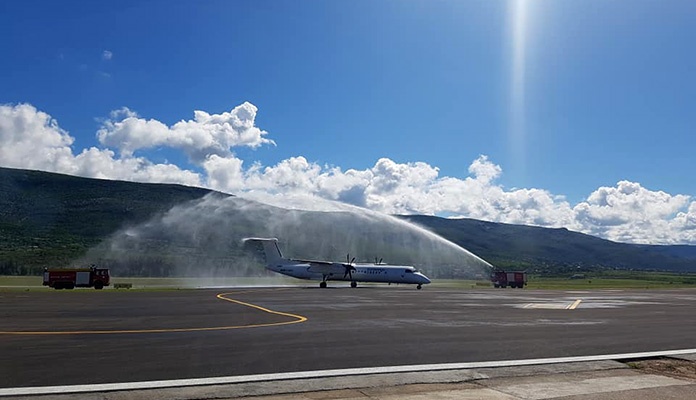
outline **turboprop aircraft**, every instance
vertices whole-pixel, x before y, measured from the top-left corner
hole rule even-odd
[[[342,262],[316,261],[283,258],[276,238],[245,238],[245,242],[251,241],[258,242],[262,244],[266,261],[266,268],[272,271],[299,279],[312,280],[320,280],[320,288],[327,288],[327,281],[346,281],[351,282],[351,287],[356,288],[358,282],[371,282],[414,284],[420,290],[423,284],[429,284],[431,280],[412,266],[404,266],[388,265],[377,262],[373,264],[359,263],[354,263],[355,258]]]

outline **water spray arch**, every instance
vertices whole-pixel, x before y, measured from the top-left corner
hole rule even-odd
[[[173,276],[257,276],[265,273],[259,262],[243,244],[241,239],[247,237],[278,237],[288,257],[319,259],[342,261],[349,255],[361,262],[380,262],[413,265],[435,278],[442,277],[482,278],[488,275],[492,266],[478,256],[422,227],[396,217],[354,206],[310,196],[290,195],[252,195],[241,197],[212,194],[197,201],[177,206],[160,216],[145,223],[125,229],[115,234],[95,251],[103,259],[116,260],[127,259],[131,265],[136,260],[155,256],[154,265],[169,265],[165,274]],[[137,261],[146,269],[150,263]],[[156,276],[164,271],[153,271]]]

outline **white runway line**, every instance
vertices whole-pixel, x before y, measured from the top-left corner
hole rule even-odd
[[[582,301],[581,299],[578,299],[567,307],[566,309],[573,310],[577,308]]]
[[[449,370],[538,365],[562,363],[632,359],[691,354],[696,354],[696,349],[675,350],[617,354],[517,360],[411,365],[385,367],[357,368],[266,374],[205,378],[166,380],[116,383],[101,383],[77,385],[32,387],[0,388],[0,397],[7,396],[102,392],[130,390],[156,389],[179,387],[230,384],[297,379],[318,378],[393,373],[438,371]]]

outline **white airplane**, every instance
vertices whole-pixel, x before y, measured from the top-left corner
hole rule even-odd
[[[344,262],[335,262],[289,259],[283,257],[278,245],[276,238],[247,238],[243,241],[254,241],[262,244],[266,260],[266,269],[296,278],[308,280],[320,280],[320,288],[326,288],[328,280],[339,281],[351,281],[351,287],[356,288],[358,282],[400,283],[417,285],[417,289],[421,289],[423,284],[428,284],[432,281],[412,266],[399,266],[382,264],[381,261],[374,264],[358,263],[353,263],[354,259]]]

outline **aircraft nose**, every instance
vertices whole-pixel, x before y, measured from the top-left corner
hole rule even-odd
[[[431,283],[430,279],[424,275],[420,273],[417,273],[420,282],[419,283],[423,284],[427,284]]]

